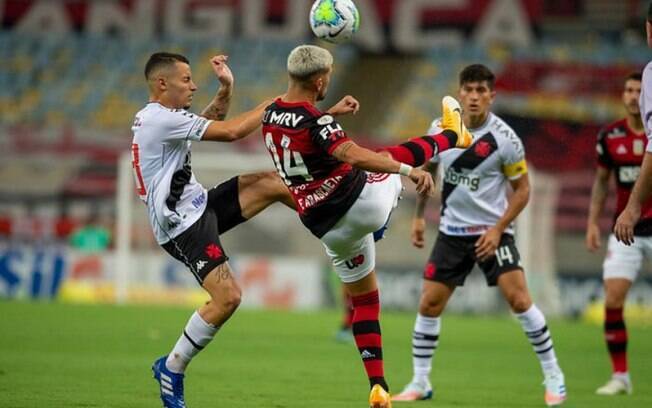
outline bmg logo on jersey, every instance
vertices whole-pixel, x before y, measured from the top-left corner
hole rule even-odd
[[[356,268],[361,265],[365,262],[365,258],[363,254],[361,254],[345,262],[347,268],[351,270]]]
[[[462,185],[467,187],[474,192],[478,190],[480,182],[480,177],[476,175],[457,172],[453,167],[449,167],[445,174],[444,181],[451,184],[458,185]]]

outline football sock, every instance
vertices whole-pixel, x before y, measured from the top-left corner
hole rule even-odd
[[[367,374],[372,388],[376,384],[380,384],[386,391],[390,391],[384,377],[384,370],[382,350],[382,340],[379,319],[380,311],[379,294],[378,289],[363,295],[352,296],[353,314],[353,321],[352,330],[356,344],[360,353]]]
[[[412,381],[421,383],[425,382],[429,382],[429,377],[431,370],[433,355],[438,346],[438,342],[441,324],[441,317],[429,317],[418,314],[415,322],[412,342],[413,364],[414,376]]]
[[[549,333],[543,313],[534,304],[525,312],[515,314],[534,349],[539,360],[544,373],[554,372],[560,370],[557,361],[550,332]]]
[[[213,338],[219,329],[203,320],[196,310],[189,320],[182,334],[175,345],[172,351],[170,352],[166,361],[166,365],[169,370],[176,373],[184,373],[187,366],[194,356],[206,346]]]
[[[347,295],[346,294],[344,301],[344,316],[342,324],[342,329],[351,329],[353,321],[353,314],[354,310],[352,304],[351,296]]]
[[[612,364],[613,374],[622,374],[628,372],[627,351],[628,336],[623,316],[623,308],[613,309],[605,308],[604,332],[606,341]]]
[[[437,154],[455,146],[458,136],[454,131],[448,129],[437,135],[429,135],[411,139],[407,142],[401,144],[380,149],[389,152],[395,160],[416,167],[424,164]]]

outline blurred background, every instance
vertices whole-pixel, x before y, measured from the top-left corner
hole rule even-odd
[[[192,110],[200,112],[219,86],[208,64],[210,56],[226,52],[236,79],[231,114],[240,112],[286,90],[285,61],[290,50],[300,43],[314,42],[307,20],[311,0],[140,0],[52,1],[6,0],[0,4],[0,298],[58,299],[79,302],[134,302],[196,304],[205,297],[185,268],[155,245],[143,205],[135,198],[129,153],[133,116],[148,100],[142,67],[150,54],[162,50],[184,53],[190,60],[198,90]],[[327,107],[348,93],[362,102],[360,114],[342,121],[349,134],[363,145],[374,147],[423,134],[440,111],[441,96],[457,93],[457,72],[470,63],[486,63],[498,77],[495,110],[524,140],[535,190],[528,209],[519,220],[518,235],[535,299],[549,313],[580,317],[601,295],[602,253],[588,254],[583,242],[595,164],[595,140],[600,127],[625,115],[621,100],[624,76],[643,67],[652,57],[645,43],[646,0],[471,0],[451,2],[435,0],[356,0],[362,19],[361,30],[350,44],[329,47],[337,61]],[[222,238],[244,290],[245,306],[314,310],[338,303],[339,288],[320,243],[305,230],[295,215],[279,204]],[[415,194],[409,185],[385,240],[378,245],[378,265],[385,307],[414,311],[417,303],[422,269],[429,251],[413,249],[408,238]],[[238,173],[273,168],[259,134],[233,144],[194,143],[193,170],[208,188]],[[461,313],[505,310],[497,291],[486,291],[483,277],[476,273],[450,306]],[[646,316],[652,303],[652,281],[647,271],[638,280],[629,298]],[[434,241],[438,219],[437,199],[426,213],[431,225],[428,246]],[[611,227],[614,194],[602,219],[604,239]]]

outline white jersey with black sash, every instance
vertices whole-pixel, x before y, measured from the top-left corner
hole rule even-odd
[[[480,235],[496,224],[503,215],[507,207],[507,185],[510,180],[515,180],[527,173],[523,144],[512,128],[496,115],[490,113],[483,125],[476,129],[469,129],[474,136],[474,143],[467,149],[452,149],[445,151],[434,157],[431,161],[440,165],[439,178],[442,194],[442,201],[440,231],[448,235],[457,236]],[[432,124],[427,134],[441,133],[440,119],[436,119]],[[513,229],[510,225],[504,232],[513,234]]]
[[[200,140],[211,121],[182,109],[169,109],[157,103],[149,103],[137,113],[132,129],[134,135],[131,148],[132,152],[132,166],[139,196],[147,205],[150,223],[157,241],[161,245],[176,237],[197,221],[206,208],[207,190],[196,180],[191,168],[191,142]]]

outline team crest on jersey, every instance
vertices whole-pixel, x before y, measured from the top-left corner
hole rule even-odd
[[[476,155],[480,157],[486,157],[490,155],[492,151],[492,147],[491,144],[485,141],[479,141],[475,146],[474,150]]]
[[[643,140],[634,140],[633,143],[633,153],[638,156],[642,156],[644,153],[645,148]]]
[[[317,120],[317,124],[322,126],[327,125],[333,123],[334,120],[332,116],[330,115],[324,115]]]
[[[285,135],[283,135],[280,143],[281,145],[284,149],[288,149],[291,141],[289,137]]]

